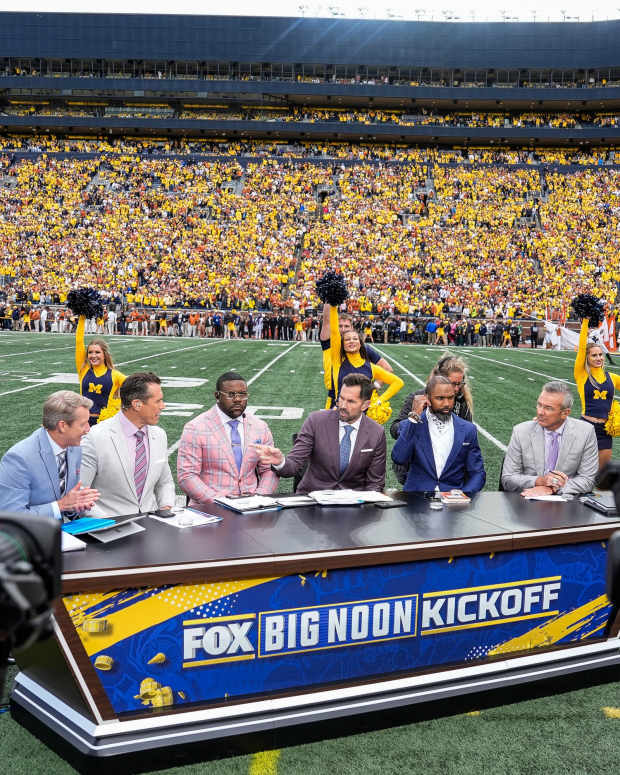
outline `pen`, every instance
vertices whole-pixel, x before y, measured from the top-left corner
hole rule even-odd
[[[243,515],[254,514],[272,511],[277,511],[282,510],[282,506],[276,506],[274,507],[268,507],[260,509],[245,511],[241,512]]]

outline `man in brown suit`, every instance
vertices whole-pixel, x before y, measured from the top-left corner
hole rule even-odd
[[[338,401],[337,410],[322,410],[311,413],[301,428],[291,452],[285,457],[279,448],[256,444],[261,463],[269,463],[280,477],[291,477],[308,465],[297,489],[298,493],[307,493],[315,490],[336,489],[346,489],[382,491],[385,484],[386,456],[386,438],[382,426],[367,417],[364,412],[369,406],[373,388],[370,379],[363,374],[353,373],[344,378]]]

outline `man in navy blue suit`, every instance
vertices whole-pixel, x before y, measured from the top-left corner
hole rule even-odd
[[[428,381],[424,395],[416,396],[408,420],[400,423],[398,438],[392,451],[392,458],[396,463],[410,466],[404,488],[405,492],[421,492],[434,491],[438,486],[441,492],[458,488],[470,496],[481,490],[487,480],[475,425],[453,414],[454,398],[454,389],[447,377],[435,376]]]
[[[63,390],[52,394],[46,401],[43,408],[43,426],[8,450],[0,462],[0,510],[31,513],[63,520],[71,519],[83,511],[90,509],[99,496],[97,490],[82,487],[79,479],[80,475],[81,455],[80,441],[89,430],[89,410],[92,404],[91,400],[71,391]]]

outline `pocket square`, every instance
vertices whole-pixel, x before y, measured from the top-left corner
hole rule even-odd
[[[366,449],[361,449],[360,452],[370,452],[374,451],[374,448],[364,448]]]
[[[471,442],[464,442],[463,441],[462,446],[467,446],[471,445]]]

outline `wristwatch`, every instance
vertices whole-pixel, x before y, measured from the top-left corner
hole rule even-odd
[[[408,419],[413,423],[415,424],[419,423],[421,419],[419,414],[416,413],[412,411],[408,413]]]

